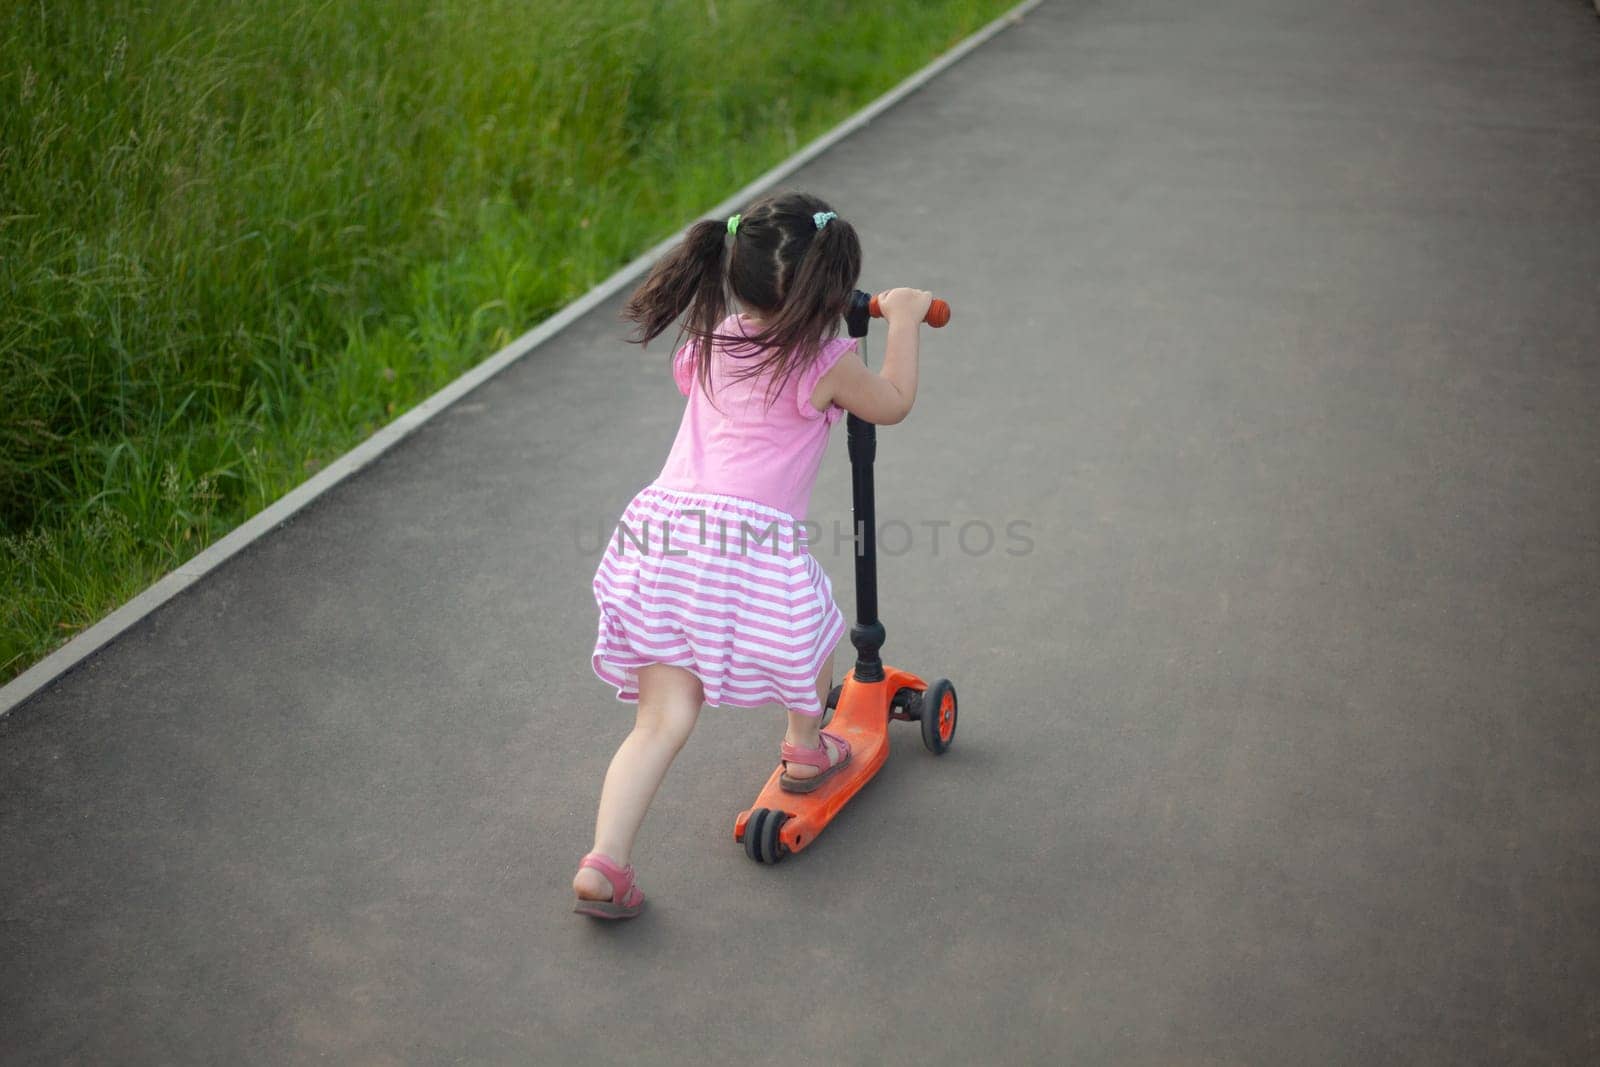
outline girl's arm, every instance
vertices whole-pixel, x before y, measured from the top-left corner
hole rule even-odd
[[[819,381],[812,397],[813,406],[824,411],[832,403],[875,425],[892,425],[904,420],[915,402],[918,377],[919,325],[933,299],[928,291],[900,288],[879,295],[879,305],[888,323],[887,338],[882,370],[876,373],[867,368],[858,353],[846,353]]]

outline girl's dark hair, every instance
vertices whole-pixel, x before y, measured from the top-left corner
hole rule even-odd
[[[769,402],[793,375],[811,363],[825,341],[835,336],[860,272],[861,254],[858,236],[849,222],[835,216],[819,229],[815,217],[832,209],[818,197],[793,192],[770,195],[743,211],[731,241],[725,221],[700,221],[689,230],[683,242],[660,261],[630,299],[623,317],[637,325],[629,340],[643,344],[661,334],[688,310],[678,337],[695,339],[696,377],[709,394],[711,345],[720,342],[754,350],[735,378],[770,374]],[[729,294],[765,321],[762,331],[749,337],[718,335],[715,330],[727,316]]]

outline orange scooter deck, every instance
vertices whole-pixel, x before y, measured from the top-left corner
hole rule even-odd
[[[780,761],[751,808],[740,813],[735,824],[735,840],[743,843],[752,814],[762,809],[786,814],[775,840],[788,852],[797,852],[808,846],[853,796],[876,774],[888,757],[887,731],[893,699],[900,690],[924,691],[928,685],[918,676],[886,666],[882,682],[858,682],[852,670],[843,681],[834,716],[826,729],[843,737],[851,745],[851,761],[810,794],[784,791],[780,783],[783,769]]]

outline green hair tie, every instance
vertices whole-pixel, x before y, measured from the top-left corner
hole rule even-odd
[[[727,231],[730,236],[736,236],[738,226],[742,216],[739,214],[734,214],[729,217],[727,221]]]

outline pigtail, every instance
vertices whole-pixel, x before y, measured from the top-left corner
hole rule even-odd
[[[763,331],[748,343],[765,353],[762,358],[749,360],[733,374],[736,378],[766,376],[769,403],[819,355],[822,345],[836,335],[861,268],[861,248],[855,229],[818,198],[790,193],[752,207],[741,224],[741,242],[749,219],[760,219],[762,236],[770,234],[767,270],[759,275],[738,251],[730,268],[730,283],[736,296],[767,309]]]
[[[833,218],[815,234],[788,283],[783,306],[768,326],[782,347],[795,349],[801,363],[808,362],[820,346],[835,335],[860,272],[861,260],[859,239],[849,221]]]
[[[690,228],[684,240],[656,264],[645,281],[632,295],[623,313],[623,318],[637,325],[629,341],[643,345],[661,334],[689,310],[684,332],[702,338],[708,336],[724,316],[726,303],[724,269],[724,223],[701,221]]]

